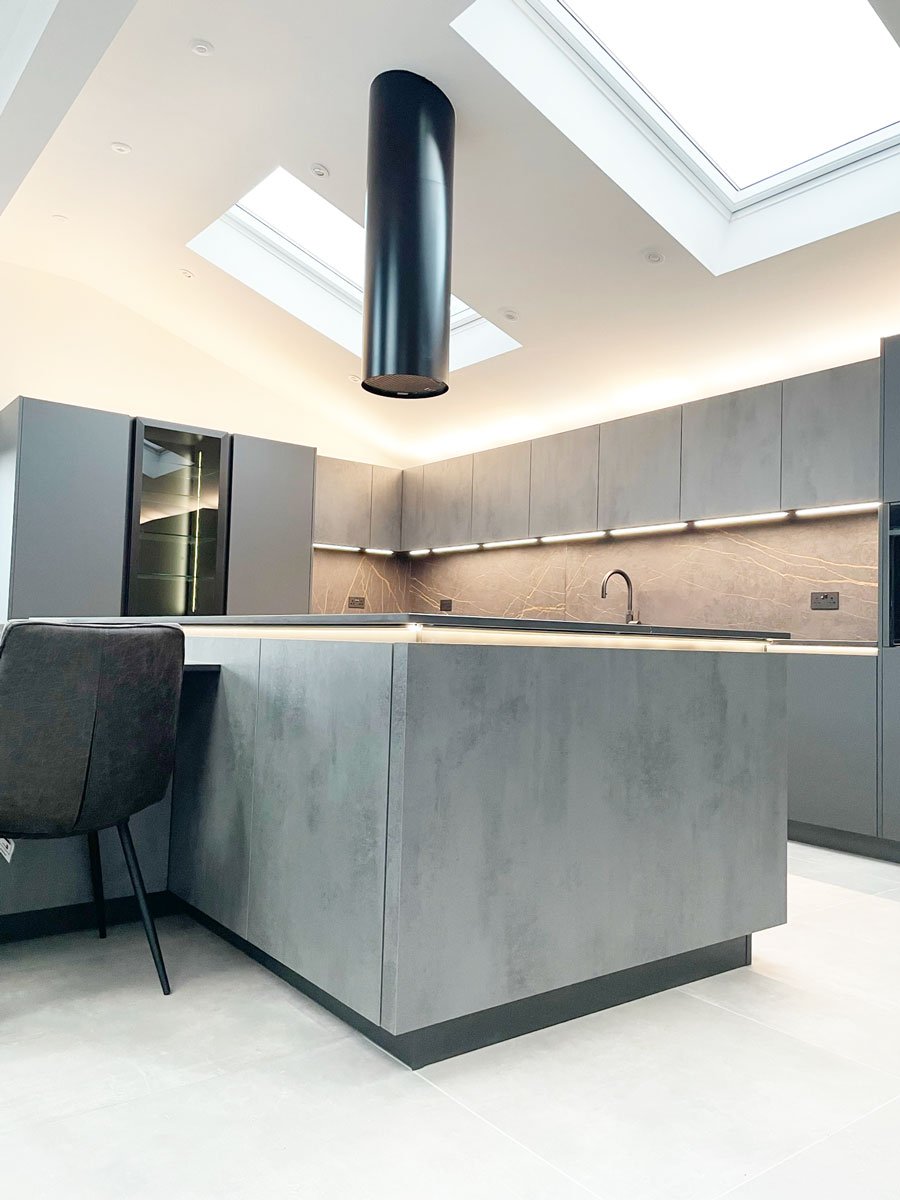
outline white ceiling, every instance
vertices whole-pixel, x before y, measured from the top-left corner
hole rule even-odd
[[[0,260],[75,279],[145,317],[254,382],[279,410],[266,414],[265,427],[302,443],[317,412],[348,433],[345,447],[338,433],[324,450],[353,457],[363,435],[378,461],[408,464],[687,400],[877,354],[879,337],[900,331],[900,217],[892,217],[715,279],[545,120],[448,27],[466,0],[344,0],[336,6],[304,0],[140,0],[0,218]],[[280,163],[359,221],[363,218],[367,89],[378,71],[399,67],[419,71],[448,92],[458,114],[453,291],[499,325],[501,309],[518,309],[520,320],[508,328],[524,348],[454,374],[448,397],[416,404],[364,395],[347,377],[359,369],[351,355],[186,250],[186,243]],[[898,0],[877,0],[883,17],[900,29]],[[195,37],[212,41],[216,53],[203,59],[188,49]],[[326,162],[332,174],[319,184],[308,172],[312,161]],[[649,247],[661,249],[666,261],[651,267],[642,255]],[[127,157],[109,151],[113,140],[133,145]],[[49,220],[55,212],[70,217],[63,227]],[[60,0],[60,10],[84,0]]]

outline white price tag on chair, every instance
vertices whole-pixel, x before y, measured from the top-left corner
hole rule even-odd
[[[13,840],[6,838],[0,838],[0,855],[4,858],[7,863],[10,863],[15,847],[15,843]]]

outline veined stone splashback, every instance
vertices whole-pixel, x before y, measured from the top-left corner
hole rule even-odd
[[[619,566],[629,572],[635,584],[635,606],[645,624],[781,629],[799,638],[875,641],[877,634],[877,515],[867,514],[778,525],[762,525],[567,544],[556,544],[404,560],[389,560],[320,552],[315,557],[313,612],[346,611],[349,595],[365,595],[367,611],[438,611],[441,598],[452,599],[454,612],[471,615],[564,618],[576,620],[622,620],[625,608],[625,587],[620,579],[611,580],[607,601],[600,598],[600,584],[605,571]],[[820,590],[840,591],[840,609],[835,612],[811,612],[810,592]]]

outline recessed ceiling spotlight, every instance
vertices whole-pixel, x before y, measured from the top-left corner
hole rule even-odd
[[[647,263],[651,265],[659,265],[665,261],[665,255],[659,250],[655,248],[649,248],[642,251],[642,256]]]
[[[310,165],[310,170],[313,175],[318,178],[325,178],[329,177],[330,173],[329,169],[323,164],[319,162],[315,162]]]
[[[500,314],[506,321],[514,322],[519,320],[519,313],[517,310],[510,308],[500,309]]]
[[[191,51],[196,55],[201,56],[208,56],[214,53],[214,46],[208,41],[199,39],[191,40],[190,47]]]
[[[126,143],[117,141],[111,143],[110,147],[113,152],[120,155],[129,155],[132,151],[132,146]]]
[[[67,223],[69,218],[65,214],[57,213],[52,213],[50,219],[55,223],[61,225]]]
[[[180,268],[180,274],[186,279],[194,279],[194,273],[190,270],[186,268]]]

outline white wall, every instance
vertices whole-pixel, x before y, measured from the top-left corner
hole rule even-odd
[[[349,423],[332,418],[308,397],[279,394],[268,390],[142,316],[78,282],[0,262],[0,408],[21,393],[48,400],[255,435],[319,447],[322,453],[380,462],[384,451],[356,432]]]

